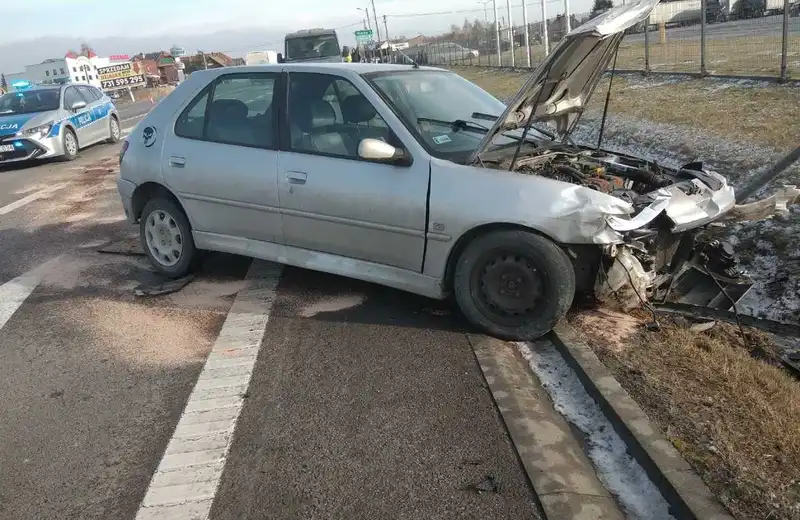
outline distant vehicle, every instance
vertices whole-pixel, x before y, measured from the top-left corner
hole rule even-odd
[[[344,55],[349,54],[349,47],[341,47],[335,30],[318,28],[298,31],[285,36],[284,54],[278,56],[279,61],[288,63],[299,62],[324,62],[335,63],[344,61]]]
[[[273,64],[278,63],[278,53],[274,51],[254,51],[252,52],[248,52],[245,57],[245,65],[252,65]]]
[[[74,159],[81,148],[103,141],[114,143],[119,141],[121,136],[118,112],[113,101],[99,89],[88,85],[68,85],[62,86],[38,87],[18,92],[7,93],[0,98],[0,164],[35,159],[61,157],[68,161]]]
[[[467,61],[477,58],[481,53],[475,49],[470,49],[454,42],[435,42],[433,43],[425,44],[414,49],[420,64],[447,64]]]

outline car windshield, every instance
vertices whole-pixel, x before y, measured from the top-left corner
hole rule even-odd
[[[338,56],[340,52],[338,41],[335,34],[313,35],[312,36],[288,38],[286,41],[286,60],[298,60]]]
[[[457,74],[445,71],[409,70],[409,71],[372,74],[368,78],[399,114],[411,131],[416,133],[432,155],[457,162],[464,160],[476,149],[492,122],[486,115],[497,117],[507,108],[503,102]],[[501,138],[506,143],[515,142],[514,138]],[[473,117],[480,113],[484,117]],[[494,144],[500,144],[496,138]]]
[[[59,105],[59,90],[55,89],[42,89],[8,93],[0,97],[0,116],[14,114],[22,114],[49,111],[58,109]]]

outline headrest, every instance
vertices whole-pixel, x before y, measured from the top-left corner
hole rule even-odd
[[[346,123],[363,123],[371,120],[375,117],[377,113],[374,107],[367,98],[359,94],[347,97],[342,101],[341,106],[343,118]]]
[[[336,122],[335,112],[332,106],[327,101],[321,100],[316,100],[309,103],[296,106],[294,119],[303,131],[308,132],[316,128],[332,125]]]
[[[217,119],[218,122],[239,121],[248,117],[249,110],[246,104],[240,100],[232,99],[221,99],[213,102],[210,108],[210,112],[211,120]]]

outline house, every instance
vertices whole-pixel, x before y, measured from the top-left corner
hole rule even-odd
[[[144,65],[146,71],[146,75],[150,75],[152,79],[148,79],[148,83],[155,83],[155,76],[158,76],[158,82],[161,84],[174,84],[179,82],[179,68],[174,57],[169,52],[162,51],[147,53],[141,53],[135,56],[130,60],[134,62],[150,63],[148,70],[148,65]],[[154,71],[152,64],[156,65]]]

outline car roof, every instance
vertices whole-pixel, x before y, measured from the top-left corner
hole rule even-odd
[[[286,34],[285,38],[292,38],[308,36],[323,35],[334,35],[336,34],[334,29],[314,28],[316,29],[309,29],[297,31],[293,33]]]
[[[445,69],[421,66],[415,69],[412,65],[406,64],[356,63],[327,63],[312,62],[308,63],[294,63],[250,65],[196,71],[191,74],[216,76],[230,73],[255,72],[270,72],[283,71],[290,72],[294,71],[301,72],[338,73],[342,75],[349,75],[353,74],[362,75],[384,72],[412,71],[416,70],[439,71],[447,72]]]

